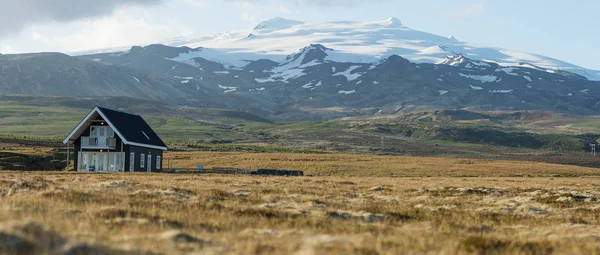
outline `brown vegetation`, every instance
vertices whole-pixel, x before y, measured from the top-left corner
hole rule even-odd
[[[263,168],[278,169],[303,170],[307,174],[318,176],[412,177],[434,177],[438,176],[465,177],[557,177],[600,176],[600,169],[575,166],[532,162],[477,159],[443,158],[413,157],[381,156],[358,154],[305,154],[283,153],[249,153],[233,152],[229,153],[209,152],[167,152],[165,156],[164,166],[171,164],[172,168],[196,168],[199,163],[209,167],[229,167],[255,169]]]
[[[186,253],[287,254],[291,253],[308,254],[412,254],[416,253],[445,254],[592,254],[600,252],[600,191],[597,177],[450,177],[484,172],[473,167],[493,167],[504,162],[476,162],[462,165],[452,161],[447,166],[458,170],[450,176],[438,177],[279,177],[173,174],[100,174],[0,172],[0,253],[107,254],[182,254]],[[521,169],[516,163],[514,173],[520,170],[524,176],[535,167],[531,166]],[[413,175],[408,167],[396,171],[395,175]],[[435,159],[421,159],[424,166],[433,166]],[[563,168],[582,174],[592,170]],[[559,169],[563,166],[545,165],[549,169]],[[237,155],[241,159],[260,156]],[[312,164],[326,164],[318,158]],[[378,159],[382,166],[390,161]],[[457,166],[466,166],[462,174]],[[373,171],[377,176],[387,172]],[[314,170],[313,174],[327,173]]]

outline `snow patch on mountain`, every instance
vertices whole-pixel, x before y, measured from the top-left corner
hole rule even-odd
[[[338,91],[338,94],[343,94],[347,95],[351,94],[356,93],[356,90],[344,91],[346,90],[342,90]]]
[[[273,82],[277,81],[273,79],[269,77],[270,78],[257,78],[254,80],[258,83],[265,83],[269,82]]]
[[[471,89],[476,90],[483,90],[483,87],[470,85]]]
[[[498,80],[497,76],[489,75],[469,75],[461,73],[459,73],[460,76],[474,80],[480,81],[481,83],[485,83],[494,82]]]
[[[285,83],[288,83],[290,79],[294,79],[302,76],[305,75],[304,70],[305,69],[294,68],[293,69],[281,70],[275,72],[270,78],[276,80],[280,80]]]
[[[516,70],[518,70],[517,68],[507,67],[503,67],[505,68],[501,68],[496,71],[499,72],[503,72],[509,75],[514,76],[519,76],[519,74],[513,72]]]
[[[335,76],[345,76],[348,81],[352,81],[357,79],[362,76],[362,73],[352,73],[352,71],[353,71],[361,67],[362,66],[352,66],[345,70],[345,71],[334,74],[332,75]]]
[[[218,87],[224,90],[224,93],[228,93],[236,91],[238,88],[239,87],[226,86],[219,84],[218,83]]]
[[[492,93],[511,93],[514,91],[512,90],[490,90],[487,92]]]

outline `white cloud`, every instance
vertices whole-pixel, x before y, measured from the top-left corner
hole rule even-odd
[[[477,1],[470,3],[470,4],[459,7],[445,14],[446,17],[453,18],[468,18],[480,15],[482,13],[486,10],[485,5],[485,1],[483,0],[477,0]]]
[[[291,12],[286,6],[280,5],[279,8],[280,12],[286,14],[290,13]]]
[[[136,5],[154,5],[159,3],[163,0],[61,0],[0,0],[0,36],[19,32],[24,28],[29,25],[55,21],[58,22],[66,22],[109,15],[119,8]]]
[[[140,13],[128,8],[116,11],[113,15],[97,19],[77,21],[69,25],[72,29],[68,29],[69,33],[59,33],[61,34],[43,32],[43,26],[36,27],[32,33],[30,38],[40,43],[53,50],[65,52],[72,52],[113,47],[148,44],[191,33],[189,29],[182,25],[170,20],[162,21],[158,23],[149,22],[149,15],[139,15]]]
[[[15,52],[13,48],[10,45],[6,44],[0,44],[0,54],[8,54],[13,53]]]
[[[258,19],[257,19],[255,15],[253,15],[255,8],[254,4],[248,1],[235,1],[234,3],[235,7],[241,11],[241,14],[240,19],[247,22],[257,22]]]

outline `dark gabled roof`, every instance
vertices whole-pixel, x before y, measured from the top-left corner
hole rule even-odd
[[[161,139],[152,129],[143,118],[139,115],[116,110],[98,106],[97,107],[104,115],[107,119],[106,121],[111,123],[121,136],[121,138],[130,142],[162,147],[167,147]]]
[[[125,112],[98,106],[96,106],[62,142],[66,144],[75,141],[92,122],[96,117],[102,117],[113,129],[118,136],[123,140],[124,144],[157,149],[166,150],[168,149],[164,142],[160,138],[140,115]]]

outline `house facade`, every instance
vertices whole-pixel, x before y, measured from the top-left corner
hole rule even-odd
[[[74,167],[77,171],[90,172],[161,172],[163,164],[163,152],[167,150],[167,146],[140,115],[125,112],[97,106],[87,115],[62,142],[73,148]]]

